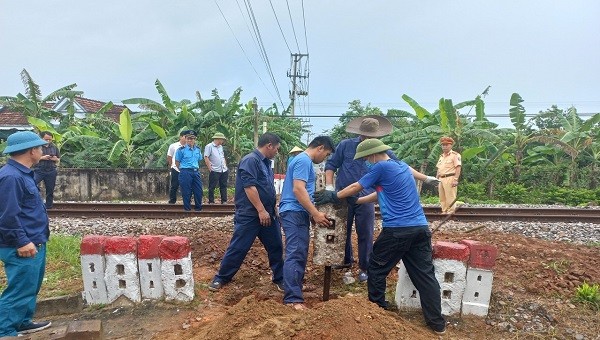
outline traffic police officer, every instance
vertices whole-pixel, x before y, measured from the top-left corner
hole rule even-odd
[[[440,181],[439,187],[439,196],[442,214],[453,214],[456,208],[457,188],[458,182],[461,172],[461,155],[451,149],[454,141],[451,137],[445,136],[440,138],[442,152],[437,163],[437,177]]]
[[[196,212],[202,210],[202,200],[203,194],[202,187],[202,183],[199,171],[199,163],[202,158],[202,154],[199,148],[195,145],[197,137],[196,131],[192,130],[188,130],[185,135],[186,137],[186,145],[184,145],[178,149],[175,155],[176,166],[180,169],[179,180],[182,196],[184,210],[189,211],[191,210],[191,197],[193,192]]]

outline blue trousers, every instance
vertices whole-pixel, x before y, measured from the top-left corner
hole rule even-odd
[[[236,216],[234,222],[234,231],[229,245],[221,262],[219,270],[213,280],[224,283],[230,282],[241,266],[245,258],[255,239],[258,237],[267,252],[269,262],[272,272],[272,281],[275,283],[281,283],[283,279],[283,248],[281,230],[279,222],[277,218],[273,218],[270,226],[261,226],[258,216],[254,217],[242,217]]]
[[[195,207],[196,212],[202,210],[202,200],[203,194],[202,187],[202,183],[200,175],[197,169],[180,169],[179,180],[180,188],[182,195],[183,204],[184,210],[189,211],[191,210],[191,198],[193,192]]]
[[[353,257],[352,238],[352,226],[354,222],[357,235],[358,246],[359,268],[363,271],[367,271],[369,261],[369,257],[372,251],[373,238],[375,214],[375,210],[374,203],[359,204],[355,204],[356,200],[348,200],[347,229],[347,235],[344,260],[344,264],[352,264],[354,261]]]
[[[17,336],[17,331],[21,326],[32,322],[36,307],[36,298],[41,286],[45,271],[46,255],[46,244],[38,245],[38,253],[33,257],[18,257],[16,248],[12,248],[0,247],[0,260],[3,262],[7,280],[7,285],[0,298],[0,337],[7,336]]]
[[[54,169],[34,169],[34,180],[37,186],[40,182],[44,181],[45,192],[46,196],[45,205],[47,209],[51,209],[53,205],[54,192],[56,183],[57,169],[53,168]]]
[[[284,296],[283,303],[303,303],[304,301],[302,290],[308,255],[309,241],[309,232],[310,222],[308,212],[290,211],[280,213],[282,226],[285,234],[285,258],[283,268]]]
[[[445,321],[441,313],[441,304],[440,287],[435,275],[432,257],[431,232],[427,226],[417,226],[419,227],[384,228],[374,243],[373,252],[370,258],[367,283],[369,300],[376,303],[381,307],[388,307],[385,299],[386,279],[391,270],[402,260],[412,282],[419,293],[422,310],[427,325],[436,330],[442,330],[445,326]]]

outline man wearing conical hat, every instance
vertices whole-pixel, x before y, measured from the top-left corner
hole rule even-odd
[[[332,191],[341,190],[360,179],[367,171],[366,163],[362,158],[354,159],[358,144],[369,138],[377,138],[385,136],[391,133],[393,128],[391,122],[384,117],[376,115],[369,115],[351,120],[346,127],[346,132],[359,135],[355,137],[342,140],[337,146],[335,151],[325,165],[326,190]],[[347,235],[344,262],[341,268],[350,268],[354,262],[352,246],[352,225],[355,224],[358,242],[358,262],[359,268],[358,281],[365,282],[368,278],[367,272],[368,259],[372,249],[375,214],[374,202],[360,205],[354,203],[357,197],[364,196],[374,191],[370,188],[366,188],[355,196],[348,199]],[[437,182],[434,177],[426,176],[410,168],[416,178],[431,183]],[[391,150],[387,150],[386,154],[393,159],[398,159]],[[334,174],[337,170],[337,176],[334,187]]]
[[[225,204],[227,201],[227,192],[228,170],[224,153],[223,145],[226,140],[226,136],[222,133],[218,132],[213,135],[213,141],[205,146],[204,153],[204,158],[206,165],[210,172],[209,173],[208,204],[215,204],[214,191],[218,184],[219,187],[221,199],[221,204]]]
[[[8,136],[4,154],[9,154],[10,158],[0,170],[0,190],[3,196],[0,206],[0,260],[3,264],[7,280],[7,284],[0,296],[0,337],[13,336],[35,332],[50,327],[50,322],[32,322],[36,307],[36,298],[44,278],[46,258],[46,245],[50,233],[48,216],[38,189],[35,183],[32,167],[39,162],[43,155],[42,146],[49,143],[30,131],[19,131]]]
[[[353,160],[362,159],[369,165],[369,171],[356,182],[350,184],[339,192],[325,191],[315,194],[315,202],[323,201],[329,202],[354,196],[366,188],[370,188],[375,191],[356,200],[357,205],[370,204],[376,201],[379,203],[382,220],[382,230],[373,246],[373,252],[368,264],[368,279],[367,283],[369,300],[384,308],[389,306],[385,298],[386,288],[386,277],[402,259],[412,282],[418,291],[425,322],[438,335],[445,334],[445,321],[441,313],[440,285],[436,278],[432,257],[431,234],[422,208],[411,168],[404,162],[392,159],[388,156],[389,146],[377,139],[366,139],[357,146]]]

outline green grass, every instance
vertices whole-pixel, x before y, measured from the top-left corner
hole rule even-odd
[[[46,273],[40,294],[41,297],[49,297],[70,294],[76,291],[81,291],[82,287],[80,257],[79,253],[80,249],[81,238],[77,236],[63,235],[51,235],[49,242],[47,244]],[[3,290],[6,284],[6,279],[2,263],[0,263],[0,291]]]
[[[585,282],[583,284],[576,288],[575,297],[575,301],[586,304],[590,305],[593,309],[600,310],[600,285],[596,284],[591,285]]]

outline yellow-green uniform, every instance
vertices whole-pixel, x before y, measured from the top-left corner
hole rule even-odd
[[[460,154],[452,150],[446,155],[442,152],[436,166],[437,168],[437,178],[440,179],[439,190],[439,196],[442,213],[453,213],[456,208],[455,202],[457,195],[457,188],[458,178],[462,164]]]

